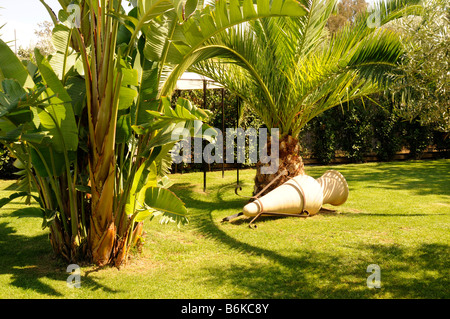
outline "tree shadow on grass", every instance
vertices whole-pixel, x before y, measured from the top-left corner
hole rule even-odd
[[[382,163],[375,163],[368,165],[366,170],[357,169],[353,166],[349,167],[336,168],[346,177],[350,187],[352,187],[352,181],[372,184],[363,186],[366,188],[382,188],[392,190],[408,190],[417,195],[432,195],[437,194],[450,196],[450,160],[436,160],[432,161],[426,160],[421,161],[390,162]]]
[[[450,278],[448,253],[449,245],[423,244],[416,249],[408,249],[396,247],[392,245],[375,245],[371,247],[358,247],[372,252],[371,258],[353,263],[347,263],[330,255],[319,253],[299,253],[297,257],[284,259],[281,267],[279,255],[273,253],[261,255],[270,259],[274,262],[263,266],[259,264],[253,264],[237,267],[218,268],[208,267],[209,272],[216,274],[213,281],[223,285],[238,286],[243,293],[234,297],[240,298],[287,299],[300,299],[323,298],[332,299],[403,298],[413,299],[422,298],[440,299],[449,297]],[[373,263],[379,264],[381,271],[381,289],[370,289],[367,285],[367,279],[373,273],[367,272],[367,267]]]
[[[67,271],[69,263],[56,257],[53,252],[47,234],[38,235],[34,237],[30,236],[18,235],[15,229],[6,222],[0,222],[0,275],[11,275],[11,281],[10,285],[27,290],[33,291],[44,296],[57,297],[64,297],[64,294],[58,291],[48,284],[43,281],[49,279],[59,282],[57,286],[63,289],[67,288],[67,280],[70,275]],[[36,218],[36,215],[27,215],[27,210],[29,207],[23,208],[24,206],[19,199],[13,201],[1,209],[12,210],[11,213],[6,213],[0,216],[1,217]],[[81,289],[94,290],[100,289],[112,293],[119,292],[100,284],[88,276],[92,272],[96,270],[90,270],[81,275]],[[12,183],[3,190],[11,191],[17,191],[18,183]]]
[[[214,274],[211,285],[226,284],[239,288],[235,296],[229,297],[244,298],[284,298],[288,299],[307,298],[372,298],[377,297],[386,298],[444,298],[448,297],[448,268],[449,246],[436,244],[422,245],[417,248],[409,248],[381,245],[350,247],[357,251],[364,251],[362,255],[358,254],[351,260],[318,251],[298,249],[287,254],[274,248],[269,249],[246,243],[227,233],[228,228],[224,228],[213,215],[218,211],[229,211],[230,215],[241,211],[247,200],[242,198],[233,198],[223,193],[232,191],[233,184],[217,186],[202,198],[198,193],[194,194],[195,185],[188,183],[177,184],[175,192],[189,207],[198,211],[191,220],[191,226],[204,236],[229,247],[238,254],[261,257],[260,263],[253,258],[245,265],[231,265],[223,267],[205,267],[209,273]],[[382,289],[368,289],[367,284],[367,266],[373,263],[379,263],[382,268]],[[243,225],[245,220],[237,219],[234,225],[238,227],[245,227],[242,231],[253,231]],[[405,273],[420,271],[412,281],[405,277]],[[278,217],[266,217],[260,222],[270,222]],[[336,218],[348,218],[344,215],[332,214]],[[262,232],[256,236],[265,236]]]
[[[371,253],[373,261],[379,265],[381,270],[381,281],[382,289],[387,289],[394,298],[448,298],[450,295],[450,246],[446,244],[429,243],[429,244],[423,243],[415,249],[400,247],[396,244],[384,245],[379,244],[361,245],[358,248],[372,252]]]
[[[222,268],[206,267],[209,273],[214,274],[214,281],[216,285],[226,283],[243,288],[245,291],[244,295],[237,295],[231,297],[242,298],[312,298],[317,296],[316,285],[307,278],[307,269],[322,269],[327,263],[336,264],[332,256],[317,258],[313,256],[301,256],[296,257],[284,256],[275,250],[266,249],[240,241],[226,233],[222,228],[222,224],[217,224],[213,219],[212,213],[216,210],[227,211],[233,214],[241,210],[247,199],[237,198],[225,201],[223,191],[231,191],[233,185],[223,185],[210,192],[204,201],[195,198],[192,190],[195,186],[188,183],[177,184],[175,192],[186,203],[187,207],[202,211],[191,218],[191,226],[205,237],[219,242],[229,247],[237,254],[245,254],[252,257],[256,256],[270,261],[269,265],[253,264],[249,261],[248,265],[236,267],[232,265]],[[254,231],[242,225],[249,222],[249,219],[241,218],[231,221],[233,225],[244,227],[242,231]],[[261,222],[267,222],[280,217],[264,217]],[[216,200],[210,203],[211,196]],[[304,287],[308,287],[309,291],[305,292]],[[262,291],[261,286],[267,287]]]
[[[37,293],[43,297],[64,297],[64,295],[53,287],[61,287],[61,290],[67,289],[67,280],[70,274],[66,272],[68,263],[55,258],[48,241],[48,235],[41,235],[32,237],[20,235],[5,221],[0,224],[0,275],[11,275],[11,280],[10,285],[28,291],[32,291]],[[90,278],[86,275],[81,277],[81,281],[82,289],[89,289],[91,290],[102,289],[109,292],[115,292],[114,290],[102,285]],[[44,282],[47,279],[58,282],[59,283],[50,285]],[[3,298],[14,297],[14,295],[10,296],[0,296]]]
[[[344,208],[344,211],[337,214],[343,216],[352,218],[365,217],[389,217],[387,218],[396,217],[415,217],[422,216],[427,217],[432,216],[447,215],[449,214],[443,213],[431,213],[433,214],[427,213],[384,213],[386,214],[380,213],[366,213],[360,212],[356,213],[350,212],[346,212]]]

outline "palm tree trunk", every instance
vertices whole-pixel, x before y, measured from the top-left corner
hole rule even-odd
[[[256,164],[257,170],[255,178],[255,183],[253,195],[257,195],[261,196],[276,188],[291,178],[300,175],[304,174],[304,165],[301,157],[298,152],[300,148],[298,139],[294,138],[288,134],[280,139],[279,146],[279,163],[277,172],[270,174],[262,174],[261,169],[263,166],[267,166],[270,164],[264,164],[260,161]],[[266,145],[268,151],[271,149],[271,142],[269,139]],[[286,174],[277,178],[282,172],[286,172]],[[276,180],[264,190],[267,185],[271,183],[275,178]],[[262,190],[263,192],[259,194]],[[269,151],[268,154],[270,156]]]

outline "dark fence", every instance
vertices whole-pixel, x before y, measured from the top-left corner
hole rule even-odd
[[[206,164],[184,163],[179,164],[173,164],[171,170],[172,174],[183,173],[207,171],[208,172],[226,170],[232,170],[250,168],[254,168],[256,164],[223,163],[225,164],[218,163]],[[405,148],[398,152],[397,151],[390,161],[402,161],[414,159],[433,159],[450,158],[450,149],[437,149],[433,146],[430,146],[422,152],[420,156],[412,156],[409,150]],[[347,156],[344,151],[336,151],[334,157],[328,165],[341,164],[358,163],[379,162],[383,161],[374,151],[363,156],[362,161],[355,161]],[[317,158],[310,155],[302,156],[303,161],[305,165],[325,165]]]

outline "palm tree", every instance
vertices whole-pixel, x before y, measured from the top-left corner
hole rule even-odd
[[[390,80],[389,73],[394,71],[403,52],[400,41],[395,33],[382,25],[420,8],[415,0],[394,0],[376,5],[374,13],[367,12],[358,16],[352,25],[348,24],[332,35],[326,28],[327,21],[335,9],[338,0],[308,0],[305,4],[309,12],[302,17],[286,18],[260,19],[226,30],[208,42],[207,46],[210,53],[220,57],[206,60],[195,64],[191,70],[209,77],[222,84],[241,97],[244,101],[261,119],[268,128],[279,128],[279,168],[277,174],[261,174],[262,163],[258,161],[254,194],[262,190],[276,175],[283,171],[288,173],[266,190],[269,191],[293,176],[305,173],[299,150],[298,134],[311,119],[333,107],[341,105],[347,101],[362,98],[381,90]],[[379,21],[381,26],[373,26],[372,20]]]

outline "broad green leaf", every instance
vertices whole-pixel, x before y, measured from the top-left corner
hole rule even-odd
[[[40,53],[39,49],[35,49],[35,53],[36,59],[38,66],[39,71],[42,76],[44,81],[48,86],[56,95],[53,99],[52,103],[70,103],[71,101],[70,97],[64,87],[62,83],[57,76],[49,63],[44,56]]]
[[[56,20],[58,20],[55,14],[49,5],[43,0],[39,0],[44,6],[48,13],[54,25],[56,25],[58,21]]]
[[[64,157],[62,153],[54,152],[48,147],[41,147],[37,146],[37,151],[33,148],[30,149],[31,160],[34,169],[35,169],[39,176],[44,177],[52,176],[56,177],[61,175],[64,171],[65,167],[65,161]]]
[[[71,31],[69,28],[61,24],[58,24],[53,28],[52,33],[52,43],[56,51],[61,53],[64,54],[68,49],[70,41]]]
[[[8,130],[7,131],[2,129],[3,130],[1,131],[5,133],[0,136],[0,141],[2,142],[11,143],[16,142],[19,138],[22,132],[22,128],[21,126],[17,127],[15,125],[12,129]],[[0,126],[4,126],[2,125],[8,122],[0,122]]]
[[[170,43],[169,39],[175,39],[177,30],[177,16],[175,12],[171,11],[151,21],[147,28],[143,29],[146,40],[143,53],[148,60],[161,62],[164,67],[166,63],[169,63],[179,60],[183,57],[178,54],[180,53],[170,49]],[[184,33],[181,39],[185,39]]]
[[[22,87],[18,81],[14,79],[8,79],[1,82],[3,91],[4,92],[15,101],[19,101],[26,93],[26,92]]]
[[[144,0],[140,3],[138,16],[139,24],[144,24],[156,16],[158,16],[167,11],[173,9],[173,5],[172,1],[168,0]]]
[[[187,0],[185,3],[184,8],[184,12],[185,18],[189,17],[197,8],[198,2],[198,0]]]
[[[40,109],[38,111],[41,127],[45,130],[49,131],[52,136],[52,143],[55,150],[60,153],[64,153],[64,150],[75,151],[78,145],[78,136],[76,123],[72,113],[67,111],[69,108],[64,104],[48,105],[44,110]]]
[[[49,96],[54,96],[50,98],[50,104],[44,109],[38,112],[42,127],[53,135],[53,142],[54,148],[57,152],[70,151],[76,151],[78,144],[78,131],[71,103],[71,99],[61,82],[53,71],[47,60],[40,54],[39,50],[35,49],[35,54],[39,69],[44,81],[48,86],[47,92]]]
[[[25,125],[33,120],[33,114],[30,110],[29,108],[20,108],[22,109],[15,110],[9,113],[8,114],[8,119],[14,124],[18,126],[20,126]]]
[[[166,175],[165,175],[161,177],[160,181],[158,181],[158,186],[164,188],[168,188],[173,185],[173,181],[171,181],[169,177]]]
[[[31,61],[28,61],[26,65],[27,70],[29,74],[33,79],[35,82],[36,84],[37,80],[35,79],[34,78],[36,74],[38,69],[36,65]]]
[[[143,221],[154,213],[154,211],[152,210],[146,209],[148,210],[143,210],[138,212],[135,217],[135,221],[138,222],[139,222]]]
[[[120,144],[121,143],[126,143],[129,139],[132,133],[131,122],[130,114],[127,114],[119,116],[117,123],[116,136],[116,143]]]
[[[37,114],[34,105],[39,104],[38,100],[45,87],[41,86],[36,90],[29,92],[25,91],[17,80],[9,79],[2,81],[3,94],[0,90],[0,117],[7,117],[14,125],[20,125],[32,121],[36,123]]]
[[[72,105],[73,111],[75,115],[80,116],[82,112],[84,106],[86,93],[86,86],[85,81],[82,77],[78,76],[69,76],[65,83],[65,88],[70,97],[72,101]]]
[[[65,54],[60,52],[56,52],[51,58],[49,62],[58,78],[61,79],[74,67],[77,61],[77,57],[78,57],[76,53],[72,51]]]
[[[132,85],[133,86],[138,86],[139,84],[139,78],[138,80],[139,75],[137,70],[128,68],[121,68],[121,71],[123,75],[122,81],[121,85],[124,86]]]
[[[169,125],[164,125],[161,129],[157,131],[156,135],[150,140],[147,146],[147,150],[145,154],[149,152],[152,148],[166,145],[173,142],[173,134],[174,130],[178,127],[182,129],[185,125],[185,121],[183,121],[176,124],[173,123]]]
[[[31,132],[25,133],[21,135],[21,139],[22,141],[26,141],[30,143],[33,143],[37,145],[44,145],[42,146],[48,145],[51,139],[51,138],[48,134],[48,132],[42,131],[38,131],[34,132]]]
[[[227,1],[217,1],[216,6],[214,11],[216,18],[216,23],[219,29],[220,28],[224,28],[230,24],[228,18],[228,14]]]
[[[171,151],[177,141],[172,142],[167,144],[160,147],[160,151],[155,158],[154,161],[156,165],[158,181],[157,186],[162,187],[168,188],[169,186],[166,179],[163,178],[167,176],[166,175],[170,174],[170,170],[173,162]]]
[[[3,136],[9,132],[10,132],[17,129],[17,126],[8,119],[6,118],[0,118],[0,136]]]
[[[145,25],[150,22],[157,17],[165,13],[174,9],[174,1],[170,0],[139,0],[137,18],[133,17],[130,15],[117,15],[121,18],[129,21],[133,23],[135,27],[134,31],[130,26],[129,29],[132,33],[129,43],[129,49],[133,45],[139,33],[143,31]]]
[[[156,167],[155,163],[147,161],[139,167],[134,176],[133,181],[128,197],[127,202],[125,206],[125,212],[129,215],[134,214],[138,210],[143,208],[143,202],[141,192],[142,191],[144,195],[146,187],[156,186],[157,182],[156,177],[157,176]]]
[[[297,1],[285,1],[282,6],[280,13],[280,15],[293,16],[299,16],[303,15],[307,12],[306,11],[304,6],[299,5]]]
[[[7,115],[9,113],[18,107],[19,102],[26,94],[26,92],[18,81],[13,79],[7,79],[2,81],[1,86],[2,86],[3,92],[0,91],[0,117]]]
[[[129,44],[131,40],[132,35],[135,30],[135,26],[139,25],[138,24],[137,16],[138,12],[138,8],[136,7],[132,9],[126,15],[124,14],[118,15],[119,19],[121,23],[118,29],[117,45],[125,44]]]
[[[78,191],[86,193],[91,194],[91,187],[84,185],[77,185],[76,184],[75,189]]]
[[[199,120],[197,121],[204,121],[208,118],[208,114],[203,110],[195,106],[188,100],[183,98],[179,98],[175,107],[175,109],[171,109],[170,100],[166,97],[161,98],[162,106],[162,112],[150,111],[146,111],[161,122],[156,122],[163,126],[165,126],[174,123]]]
[[[164,188],[154,187],[148,187],[145,192],[145,204],[148,208],[161,212],[164,218],[162,221],[173,221],[179,224],[185,224],[188,222],[187,217],[187,210],[184,204],[174,193],[169,190]]]
[[[137,61],[138,65],[135,66],[135,68],[139,68],[139,82],[140,86],[139,88],[139,92],[135,113],[131,120],[133,125],[140,125],[145,123],[149,123],[152,119],[152,116],[147,113],[147,110],[157,110],[159,102],[156,98],[158,93],[158,82],[157,78],[158,70],[158,63],[149,61],[140,55],[142,61]]]
[[[283,6],[284,2],[285,1],[272,1],[271,6],[271,12],[276,14],[280,14],[282,6]]]
[[[6,43],[0,39],[0,80],[5,79],[15,79],[19,82],[22,87],[27,88],[34,88],[34,83],[31,77],[22,63]]]
[[[138,94],[138,92],[134,89],[122,86],[121,88],[120,86],[119,97],[119,107],[118,105],[119,110],[127,109],[131,106]]]

